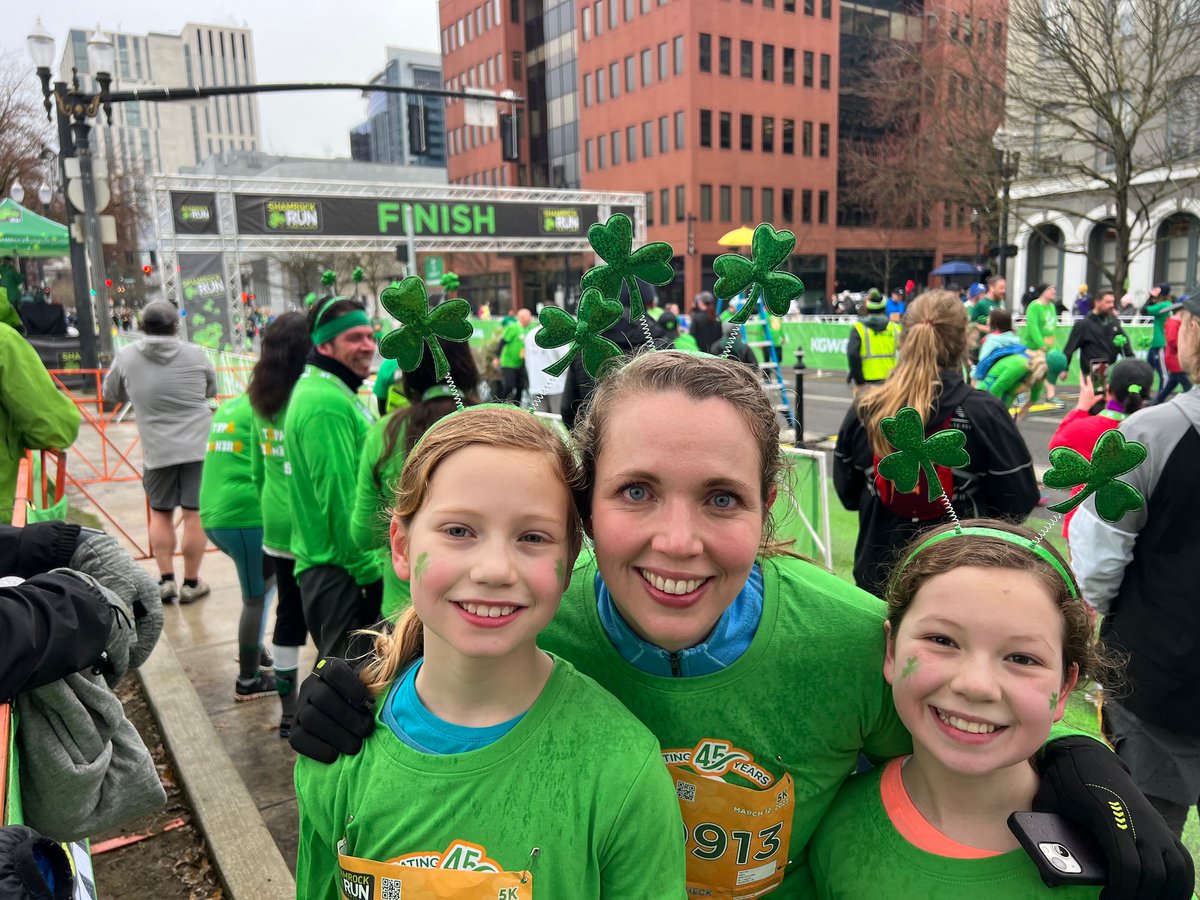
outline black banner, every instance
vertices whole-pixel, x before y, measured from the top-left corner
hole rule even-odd
[[[215,194],[211,192],[184,192],[170,191],[175,232],[179,234],[214,235],[219,233],[216,208]]]
[[[234,194],[238,233],[259,235],[270,234],[404,238],[404,219],[406,207],[411,207],[414,237],[510,238],[583,237],[589,226],[600,220],[597,204],[554,204],[516,201],[484,202],[366,198],[278,196]],[[612,207],[612,212],[623,212],[634,218],[633,206]]]
[[[188,339],[201,346],[224,350],[233,349],[233,332],[230,309],[230,299],[227,293],[222,255],[218,253],[179,253],[178,258],[181,291],[183,296],[183,311]]]

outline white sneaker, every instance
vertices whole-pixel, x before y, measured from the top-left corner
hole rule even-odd
[[[198,579],[196,587],[192,587],[185,584],[180,587],[179,592],[179,600],[180,604],[189,604],[210,594],[210,588],[208,584],[202,580]]]
[[[173,581],[160,582],[159,587],[161,600],[163,603],[174,602],[179,599],[179,591],[177,583]]]

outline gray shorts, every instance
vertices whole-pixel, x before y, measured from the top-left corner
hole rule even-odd
[[[201,476],[204,461],[198,461],[150,469],[146,469],[143,474],[144,489],[152,510],[168,512],[180,507],[186,510],[198,510]]]

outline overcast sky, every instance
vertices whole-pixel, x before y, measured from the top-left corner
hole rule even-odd
[[[56,59],[60,58],[67,35],[72,26],[93,30],[97,24],[96,9],[105,10],[98,23],[104,30],[144,34],[150,31],[178,33],[187,22],[252,28],[259,82],[310,81],[350,81],[366,83],[384,67],[386,45],[438,51],[437,0],[345,0],[321,4],[292,0],[252,0],[236,3],[219,0],[108,0],[88,2],[64,0],[24,8],[12,0],[0,31],[0,53],[13,54],[29,66],[32,85],[38,85],[24,40],[35,24],[34,8],[40,7],[43,25],[56,41]],[[311,156],[349,156],[348,129],[366,119],[366,100],[354,92],[315,92],[301,94],[259,96],[264,151]],[[31,9],[27,17],[16,9]]]

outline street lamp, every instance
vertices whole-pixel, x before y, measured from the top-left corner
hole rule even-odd
[[[94,296],[99,300],[99,350],[112,357],[112,329],[103,253],[97,218],[96,194],[89,143],[89,119],[96,116],[102,108],[111,124],[110,85],[115,53],[112,39],[97,27],[87,43],[88,64],[99,90],[93,92],[85,91],[74,67],[70,85],[60,80],[51,84],[51,68],[55,54],[55,41],[45,30],[39,18],[27,39],[27,46],[41,84],[47,119],[51,118],[52,99],[57,115],[62,183],[66,183],[66,158],[73,156],[78,159],[83,198],[86,251],[72,238],[70,225],[77,210],[68,196],[66,202],[70,255],[76,298],[77,325],[80,333],[81,368],[97,368],[96,325],[89,297]],[[88,281],[88,257],[90,257],[91,290]]]
[[[1020,153],[1010,149],[1010,139],[1002,124],[993,135],[993,147],[995,148],[997,169],[1001,180],[1001,201],[999,231],[998,273],[1001,278],[1006,278],[1006,266],[1008,254],[1008,224],[1011,186],[1019,173]]]

